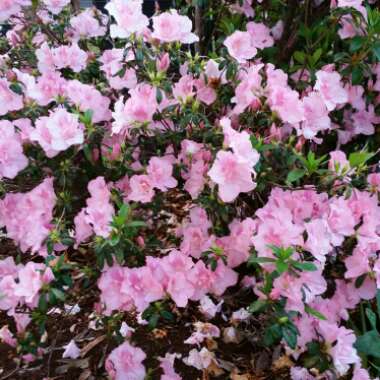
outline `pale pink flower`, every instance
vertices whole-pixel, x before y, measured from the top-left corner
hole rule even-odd
[[[163,157],[152,157],[149,161],[147,169],[147,173],[151,182],[152,186],[162,191],[166,191],[171,188],[177,187],[177,181],[172,175],[173,170],[173,166],[169,158]]]
[[[165,357],[159,357],[160,365],[164,373],[161,377],[161,380],[182,380],[182,377],[175,372],[174,364],[175,360],[175,359],[179,359],[182,355],[174,353],[172,354],[166,353]]]
[[[247,32],[251,35],[252,43],[253,46],[260,49],[273,46],[274,42],[270,29],[265,25],[261,23],[250,22],[246,24]]]
[[[131,191],[128,196],[128,199],[132,201],[146,203],[151,202],[155,194],[154,189],[149,176],[147,175],[133,175],[130,179],[130,185]]]
[[[17,345],[17,340],[13,335],[10,330],[9,331],[8,325],[4,325],[0,330],[0,341],[12,347],[16,347]]]
[[[41,0],[50,12],[56,15],[60,13],[64,7],[70,4],[70,0]]]
[[[23,99],[21,95],[17,94],[10,89],[10,83],[4,78],[0,78],[0,103],[2,104],[0,112],[0,117],[5,115],[11,111],[17,111],[23,108],[24,104],[23,103]]]
[[[151,302],[156,301],[164,297],[164,293],[163,289],[161,285],[153,275],[151,270],[147,267],[140,267],[138,268],[134,268],[127,270],[126,275],[121,287],[121,291],[131,297],[138,311],[142,312],[149,306]]]
[[[112,113],[114,120],[112,127],[112,133],[121,133],[133,127],[139,125],[139,123],[149,123],[153,121],[153,115],[157,110],[156,89],[147,84],[141,84],[134,89],[130,90],[130,96],[124,105],[122,97],[115,103],[115,112]]]
[[[83,143],[84,139],[83,125],[79,123],[78,116],[67,112],[65,108],[59,107],[51,112],[49,116],[40,117],[36,122],[36,128],[31,134],[31,139],[38,142],[44,150],[46,154],[49,158],[56,156],[59,152],[64,151],[73,145],[79,145]]]
[[[77,43],[73,43],[73,44],[69,46],[63,45],[56,48],[52,50],[53,60],[55,67],[59,69],[66,68],[66,67],[70,68],[77,73],[85,69],[87,65],[87,61],[88,57],[86,52],[79,47]]]
[[[42,274],[43,269],[44,271],[44,264],[37,264],[33,262],[28,262],[25,266],[19,270],[18,275],[18,282],[15,288],[15,295],[24,299],[26,304],[34,305],[37,299],[38,294],[43,285]]]
[[[213,182],[219,185],[219,197],[225,202],[233,202],[241,192],[250,192],[257,186],[252,180],[253,168],[246,162],[241,162],[235,153],[223,151],[219,151],[217,154],[213,165],[208,173]]]
[[[124,343],[113,350],[107,358],[105,366],[108,373],[112,380],[144,380],[146,373],[145,367],[142,363],[146,357],[145,353],[139,348],[133,346],[127,342]]]
[[[347,373],[350,367],[350,364],[360,364],[360,359],[353,345],[356,341],[356,337],[353,331],[343,327],[339,327],[335,324],[324,321],[320,321],[318,330],[326,342],[330,345],[329,352],[333,360],[334,365],[340,375],[342,376]]]
[[[194,324],[195,330],[190,337],[185,340],[184,343],[186,344],[197,345],[199,346],[205,339],[209,339],[216,338],[220,337],[220,329],[216,326],[210,323],[196,322]]]
[[[2,120],[0,123],[0,178],[5,177],[12,179],[16,177],[19,172],[27,167],[28,163],[28,159],[24,154],[20,136],[15,132],[15,128],[10,122],[6,120]]]
[[[222,299],[218,304],[214,304],[214,303],[209,296],[205,295],[200,300],[200,302],[199,309],[206,318],[210,319],[214,318],[216,314],[220,312],[224,302]]]
[[[102,26],[98,19],[94,15],[94,11],[91,9],[86,9],[77,15],[72,17],[70,20],[70,24],[72,28],[72,32],[75,39],[86,38],[90,38],[104,36],[106,32],[106,27]],[[107,21],[105,17],[105,22]]]
[[[86,200],[87,206],[85,210],[85,222],[92,226],[94,233],[105,238],[108,237],[112,230],[111,225],[112,219],[115,211],[111,201],[111,194],[103,177],[97,177],[97,178],[89,182],[88,187],[89,192],[92,196]]]
[[[193,349],[189,352],[189,356],[183,359],[183,361],[186,365],[195,367],[199,370],[203,370],[208,368],[212,363],[216,363],[215,354],[204,347],[199,352],[197,349]]]
[[[253,43],[252,37],[249,32],[235,31],[234,33],[225,39],[224,44],[228,48],[228,53],[240,63],[243,63],[252,58],[257,54],[257,50]]]
[[[199,39],[195,34],[191,32],[192,28],[192,23],[190,19],[186,16],[179,15],[176,10],[170,10],[152,18],[153,22],[153,32],[151,37],[167,43],[178,41],[183,43],[190,44],[198,41]]]
[[[331,128],[331,121],[328,115],[328,111],[326,106],[320,94],[315,92],[312,92],[302,99],[303,105],[304,110],[305,120],[302,124],[301,129],[303,135],[306,139],[310,139],[315,140],[317,134],[321,131],[327,130]]]
[[[142,13],[142,0],[112,0],[107,3],[105,7],[109,14],[115,19],[116,23],[111,25],[110,32],[112,38],[128,38],[132,34],[136,33],[141,34],[148,25],[150,20]]]
[[[77,359],[80,355],[80,350],[73,339],[65,346],[64,347],[65,349],[63,353],[62,358],[66,359],[64,358]]]
[[[293,90],[287,86],[272,86],[268,98],[268,103],[272,110],[278,113],[278,116],[285,122],[292,124],[296,124],[306,119],[303,106],[302,102],[299,98],[298,92]]]
[[[30,6],[32,1],[28,0],[1,0],[0,3],[0,22],[8,21],[11,16],[15,15],[21,11],[22,7]]]
[[[317,80],[314,87],[314,90],[318,91],[323,99],[328,110],[330,111],[334,110],[338,106],[347,103],[348,99],[348,95],[341,82],[341,77],[339,73],[335,71],[330,72],[323,70],[321,70],[316,73]]]
[[[14,240],[16,244],[20,244],[20,249],[24,252],[30,249],[34,252],[38,251],[47,237],[52,227],[51,223],[53,210],[55,205],[56,197],[54,191],[52,178],[46,178],[43,182],[28,193],[8,193],[4,199],[0,200],[0,226],[5,226],[9,238]]]
[[[134,328],[130,327],[127,323],[123,321],[119,330],[120,334],[125,338],[130,338],[135,330]]]

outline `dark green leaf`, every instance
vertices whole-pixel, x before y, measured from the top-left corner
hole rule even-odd
[[[374,330],[371,330],[363,335],[358,337],[354,345],[354,346],[359,352],[359,353],[376,357],[376,358],[380,358],[380,336],[378,332]]]
[[[305,174],[305,171],[306,170],[297,168],[298,169],[294,169],[288,173],[287,178],[287,182],[292,183],[302,178]]]
[[[315,264],[314,264],[310,262],[302,262],[292,261],[292,266],[301,271],[315,271],[318,269]]]
[[[288,345],[290,348],[295,349],[297,344],[297,331],[289,326],[287,325],[282,328],[282,334],[285,341]]]
[[[255,313],[259,312],[263,310],[267,307],[267,302],[268,301],[259,299],[251,303],[251,304],[248,309],[250,313]]]

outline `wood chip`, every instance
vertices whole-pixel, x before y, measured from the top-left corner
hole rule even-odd
[[[100,343],[106,339],[106,335],[102,335],[98,337],[97,338],[90,342],[85,346],[81,349],[81,357],[87,356],[86,355],[87,353]]]

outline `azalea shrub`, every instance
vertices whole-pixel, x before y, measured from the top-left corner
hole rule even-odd
[[[286,361],[286,377],[294,380],[351,378],[357,380],[375,379],[380,373],[380,208],[379,204],[380,182],[380,13],[374,0],[249,0],[229,1],[199,0],[174,2],[175,8],[149,18],[142,13],[142,0],[110,0],[104,14],[92,7],[74,12],[69,0],[1,0],[0,11],[3,35],[0,40],[0,246],[0,339],[13,353],[17,364],[49,362],[57,349],[67,364],[92,353],[72,328],[60,332],[69,337],[59,348],[51,324],[51,315],[77,315],[85,304],[91,306],[83,321],[89,330],[102,331],[103,358],[97,365],[97,377],[124,380],[200,378],[248,379],[249,369],[222,360],[215,348],[219,343],[238,347],[252,335],[250,350],[274,350]],[[163,356],[145,352],[139,344],[138,326],[145,326],[147,344],[164,328],[174,328],[189,315],[194,323],[178,348],[168,346]],[[182,373],[185,367],[193,368],[192,376]]]

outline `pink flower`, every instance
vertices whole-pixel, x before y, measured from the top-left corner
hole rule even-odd
[[[111,24],[110,33],[112,38],[128,38],[132,34],[136,33],[141,34],[148,25],[150,20],[142,13],[142,0],[112,0],[107,3],[105,7],[108,12],[115,20],[117,24]]]
[[[305,120],[302,124],[302,133],[305,138],[314,140],[319,131],[328,130],[331,126],[331,121],[328,115],[328,111],[326,106],[322,98],[319,94],[320,93],[312,92],[302,99],[305,117]]]
[[[372,173],[367,176],[367,180],[368,184],[372,186],[375,190],[380,192],[380,173]]]
[[[249,32],[235,31],[234,33],[225,39],[224,44],[228,48],[228,53],[240,63],[243,63],[252,58],[257,54],[257,50],[252,40],[252,37]]]
[[[161,364],[160,365],[164,373],[161,377],[161,380],[182,380],[182,377],[175,372],[174,363],[175,359],[181,358],[181,354],[172,354],[166,353],[165,357],[160,357],[158,358]]]
[[[2,105],[0,112],[0,116],[4,116],[11,111],[17,111],[23,108],[24,104],[23,103],[23,99],[21,95],[17,94],[10,89],[10,85],[8,81],[4,78],[0,78],[0,101]]]
[[[201,312],[206,318],[211,319],[215,317],[215,315],[221,311],[222,305],[224,302],[223,300],[216,304],[211,300],[211,298],[206,295],[201,298],[200,301],[199,309]]]
[[[272,86],[270,92],[268,99],[268,103],[272,110],[278,113],[278,116],[285,122],[292,124],[296,124],[304,120],[305,116],[302,102],[299,98],[299,95],[297,91],[292,90],[287,86]]]
[[[151,182],[152,186],[162,191],[166,191],[171,188],[177,187],[177,181],[172,175],[173,170],[173,166],[169,158],[163,157],[152,157],[149,162],[147,169],[147,173]]]
[[[195,330],[190,337],[185,340],[184,342],[185,344],[198,345],[204,341],[205,339],[209,339],[216,338],[220,337],[220,329],[216,326],[210,323],[196,322],[194,324]]]
[[[231,152],[219,151],[217,154],[213,165],[208,173],[213,182],[219,185],[219,197],[225,202],[232,202],[242,192],[250,192],[257,186],[252,180],[253,168],[247,162],[241,161],[237,155]]]
[[[48,117],[44,116],[37,119],[35,129],[31,134],[31,139],[38,142],[44,150],[46,154],[49,158],[56,156],[58,153],[67,149],[71,146],[82,144],[84,140],[83,125],[79,123],[78,116],[67,112],[65,108],[59,107],[51,112]]]
[[[156,301],[164,297],[164,293],[163,289],[161,285],[153,275],[151,270],[147,267],[142,267],[138,268],[127,269],[126,276],[121,287],[121,291],[131,297],[136,307],[139,312],[143,312],[147,308],[151,302]]]
[[[339,327],[335,324],[330,323],[326,321],[320,321],[318,330],[324,339],[330,346],[329,353],[332,357],[334,365],[340,375],[342,376],[347,373],[350,367],[350,364],[360,364],[360,359],[353,345],[356,340],[355,334],[350,330],[344,327]]]
[[[127,342],[125,342],[119,346],[111,352],[106,361],[105,367],[112,380],[144,380],[146,373],[145,367],[142,363],[146,357],[145,353],[139,348],[133,346]]]
[[[178,14],[176,10],[170,10],[152,18],[153,22],[153,32],[151,37],[167,43],[178,41],[183,43],[190,44],[198,41],[199,39],[195,34],[191,32],[192,28],[192,23],[190,19],[186,16],[182,16]]]
[[[270,29],[262,23],[249,22],[246,26],[248,32],[251,36],[252,40],[252,45],[257,48],[262,49],[264,48],[273,46],[274,42]]]
[[[119,330],[120,334],[125,338],[125,337],[130,338],[135,330],[134,328],[130,327],[127,323],[123,321]]]
[[[1,0],[0,3],[0,22],[8,21],[11,16],[16,14],[20,12],[22,7],[31,5],[31,1],[29,0]]]
[[[65,346],[64,347],[65,349],[63,354],[62,357],[63,358],[77,359],[80,355],[80,350],[73,339]]]
[[[0,341],[12,347],[16,347],[17,345],[17,341],[14,337],[10,330],[9,331],[8,325],[4,325],[0,330]]]
[[[126,273],[123,268],[117,265],[115,265],[103,272],[98,282],[98,286],[101,291],[101,302],[105,305],[106,309],[106,314],[109,315],[111,314],[113,310],[123,310],[130,311],[133,307],[133,301],[131,296],[121,291],[123,283],[126,277]]]
[[[87,53],[83,50],[79,48],[78,44],[74,43],[70,46],[66,46],[62,45],[52,50],[53,60],[55,67],[59,69],[66,68],[66,67],[70,68],[77,73],[81,71],[86,68],[87,64],[87,60],[88,58]]]
[[[53,210],[55,205],[56,197],[54,191],[52,178],[46,178],[43,182],[28,193],[8,193],[4,199],[0,200],[0,226],[5,226],[7,231],[7,236],[21,246],[20,249],[25,253],[29,248],[34,252],[38,251],[47,237],[50,231]]]
[[[314,87],[314,90],[318,91],[323,99],[328,110],[331,111],[335,109],[339,105],[345,104],[348,100],[348,95],[341,82],[341,78],[340,74],[335,71],[330,72],[321,70],[316,73],[317,80]]]
[[[215,354],[211,352],[204,347],[199,352],[197,349],[193,349],[189,352],[189,356],[183,359],[184,363],[189,366],[193,366],[199,370],[203,370],[208,368],[213,362],[216,363]]]
[[[325,257],[332,249],[332,238],[330,230],[327,221],[324,219],[315,219],[305,224],[305,229],[307,233],[307,239],[305,243],[305,249],[309,250],[316,259],[323,263],[327,260]]]
[[[151,86],[147,84],[141,84],[134,89],[130,90],[130,97],[124,105],[122,97],[115,103],[115,111],[112,115],[115,120],[112,125],[112,133],[120,133],[134,126],[138,126],[141,123],[149,123],[153,121],[153,116],[157,109],[156,90]]]
[[[19,281],[15,287],[15,294],[19,297],[23,297],[26,304],[33,305],[36,303],[38,294],[43,284],[42,277],[42,272],[44,268],[44,264],[37,264],[33,262],[28,262],[23,268],[19,270],[18,275],[18,279]]]
[[[353,254],[345,259],[344,261],[347,269],[345,273],[344,277],[348,279],[352,278],[356,278],[366,273],[370,272],[369,260],[369,256],[367,252],[356,247],[353,252]]]
[[[55,70],[55,66],[53,52],[49,47],[49,45],[45,41],[40,47],[40,48],[36,50],[36,56],[38,61],[37,63],[38,69],[41,73],[45,71],[53,71]]]
[[[137,83],[136,71],[132,68],[126,68],[123,76],[122,77],[118,74],[123,68],[123,62],[124,60],[128,61],[134,59],[134,55],[130,54],[125,58],[123,57],[124,53],[124,49],[112,49],[108,50],[105,50],[103,54],[98,60],[102,63],[101,70],[104,72],[111,87],[117,90],[120,90],[124,88],[132,89],[136,87]]]
[[[103,121],[107,121],[111,119],[111,112],[109,108],[110,104],[110,99],[107,97],[102,95],[94,86],[82,83],[77,80],[71,80],[66,84],[65,91],[66,95],[71,103],[77,105],[82,112],[91,111],[92,113],[92,123],[98,123]]]
[[[70,4],[70,0],[43,0],[43,2],[47,8],[50,12],[56,15],[60,13],[64,7]]]
[[[329,170],[330,170],[340,176],[343,174],[347,173],[350,169],[350,164],[344,152],[339,150],[335,151],[330,152],[330,159],[328,164]]]
[[[28,159],[24,154],[20,136],[15,132],[15,127],[8,121],[4,120],[0,122],[0,178],[5,177],[12,179],[16,177],[17,174],[28,166]]]
[[[73,30],[74,38],[77,39],[84,38],[82,37],[88,38],[104,36],[106,32],[106,28],[100,24],[99,20],[94,16],[94,11],[91,9],[87,9],[70,19],[70,24]],[[107,18],[105,16],[105,23]]]
[[[96,235],[101,236],[105,238],[108,237],[112,229],[111,224],[114,213],[114,208],[111,202],[111,194],[103,177],[97,177],[97,178],[89,182],[88,187],[91,197],[86,200],[87,207],[85,209],[85,222],[90,225],[91,225]]]
[[[128,196],[128,199],[132,201],[146,203],[151,202],[155,194],[154,189],[149,176],[147,175],[133,175],[130,179],[130,185],[131,191]]]

